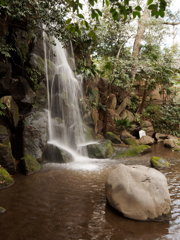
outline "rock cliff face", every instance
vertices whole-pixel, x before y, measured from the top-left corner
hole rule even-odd
[[[1,31],[0,32],[0,39],[3,44],[10,44],[14,50],[10,53],[10,57],[6,54],[1,54],[0,57],[0,133],[0,165],[6,169],[11,174],[15,174],[17,167],[17,165],[25,155],[30,154],[35,160],[41,160],[43,151],[45,148],[47,141],[47,130],[48,124],[46,107],[47,109],[47,93],[44,68],[44,53],[41,32],[35,32],[34,35],[20,27],[13,26],[6,24],[6,25],[0,22]],[[54,68],[53,64],[48,58],[48,66],[49,70],[53,75]]]

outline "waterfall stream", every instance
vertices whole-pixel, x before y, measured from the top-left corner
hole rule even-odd
[[[48,71],[48,59],[50,59],[50,50],[48,51],[46,40],[44,41],[45,63],[46,78],[47,82],[48,100],[48,110],[49,132],[49,139],[48,143],[53,145],[72,154],[75,158],[78,156],[87,156],[86,141],[83,129],[85,127],[82,121],[79,106],[78,99],[83,97],[82,90],[82,83],[81,79],[76,77],[72,69],[75,69],[74,58],[72,49],[72,45],[70,48],[70,53],[64,48],[63,48],[61,43],[56,39],[54,39],[55,43],[53,47],[53,59],[50,60],[54,63],[55,69],[53,78]]]

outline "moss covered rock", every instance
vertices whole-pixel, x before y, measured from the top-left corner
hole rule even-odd
[[[107,132],[104,136],[105,138],[111,140],[113,143],[118,144],[122,143],[120,138],[115,134],[111,132]]]
[[[10,142],[6,145],[0,143],[0,165],[7,170],[10,174],[14,174],[16,171],[16,163],[14,158],[13,157],[11,149],[11,146]]]
[[[36,159],[31,156],[30,154],[26,154],[25,156],[21,158],[20,165],[20,167],[22,171],[23,172],[27,175],[30,175],[40,170],[41,168],[41,166]]]
[[[151,165],[155,168],[158,169],[165,168],[169,168],[170,167],[170,163],[166,160],[159,157],[153,156],[150,160]]]
[[[129,145],[138,146],[139,145],[136,140],[131,138],[127,138],[125,141],[126,144]]]
[[[112,155],[114,151],[114,147],[112,146],[112,142],[109,140],[103,140],[98,143],[96,144],[91,144],[87,146],[88,152],[89,157],[92,158],[106,158],[112,156]]]
[[[173,151],[177,151],[178,152],[179,151],[180,153],[180,146],[178,145],[176,145],[173,149]]]
[[[14,180],[6,170],[0,165],[0,189],[5,188],[11,186],[14,182]]]
[[[151,147],[147,145],[138,145],[140,146],[135,146],[128,148],[124,151],[120,151],[116,153],[116,154],[113,158],[115,159],[123,157],[131,157],[140,156],[138,155],[143,154],[151,151]]]

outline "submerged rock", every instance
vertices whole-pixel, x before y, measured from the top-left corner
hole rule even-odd
[[[140,156],[138,155],[143,154],[151,151],[151,147],[147,145],[137,145],[139,146],[135,146],[128,148],[124,151],[118,151],[115,156],[112,157],[115,159],[123,157],[131,157]]]
[[[112,142],[109,140],[103,140],[101,141],[97,144],[91,144],[87,146],[88,154],[90,158],[107,158],[111,156],[112,156],[112,155],[114,151],[114,147],[112,146]]]
[[[105,138],[111,140],[113,143],[118,144],[122,143],[120,138],[115,134],[111,132],[107,132],[104,136]]]
[[[35,158],[33,158],[30,154],[26,154],[25,156],[21,158],[20,162],[19,166],[20,164],[21,171],[25,173],[26,175],[30,175],[40,170],[41,168],[41,166]]]
[[[165,168],[169,168],[170,167],[170,163],[166,160],[159,157],[153,156],[152,158],[151,156],[150,162],[153,167],[157,169]]]
[[[166,178],[163,174],[158,171],[154,169],[143,166],[133,165],[135,166],[127,166],[120,164],[113,170],[112,170],[107,178],[105,186],[106,196],[108,200],[112,207],[119,211],[126,217],[131,219],[140,220],[144,220],[160,218],[164,215],[167,216],[170,212],[171,206],[171,202]]]
[[[42,156],[42,160],[46,162],[64,163],[72,162],[73,161],[73,157],[70,153],[55,146],[51,144],[47,144]]]
[[[0,165],[0,189],[8,187],[12,185],[13,183],[14,185],[14,180],[6,170]]]

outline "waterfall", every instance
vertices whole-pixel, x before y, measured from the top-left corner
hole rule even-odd
[[[54,39],[55,44],[50,51],[48,48],[47,43],[44,39],[45,66],[46,79],[47,83],[48,101],[48,113],[49,143],[54,145],[71,153],[73,152],[79,155],[83,156],[87,156],[87,152],[85,144],[86,140],[83,131],[84,126],[82,120],[78,103],[78,99],[83,97],[82,90],[82,81],[76,77],[73,71],[75,68],[73,52],[72,50],[69,55],[66,49],[63,48],[61,43],[56,39]],[[52,64],[52,61],[54,64],[54,74],[50,73],[48,64]],[[72,49],[72,46],[69,48]]]

